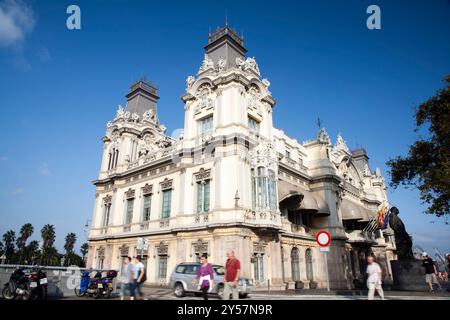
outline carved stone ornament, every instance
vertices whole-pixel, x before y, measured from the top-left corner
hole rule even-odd
[[[212,60],[205,54],[204,57],[202,64],[199,70],[199,73],[210,69],[214,69],[214,64]]]
[[[102,258],[106,257],[105,256],[105,248],[102,246],[103,247],[99,247],[97,250],[97,257]]]
[[[119,250],[120,256],[128,256],[129,254],[129,247],[124,244],[124,246],[123,244],[120,248],[119,246]]]
[[[227,60],[225,59],[220,59],[218,62],[218,71],[220,72],[224,71],[227,64]]]
[[[125,111],[124,113],[124,109],[119,103],[118,108],[116,112],[116,116],[114,120],[116,120],[123,119],[124,115]]]
[[[236,60],[236,66],[244,71],[250,71],[250,70],[254,72],[258,75],[260,75],[259,67],[258,66],[254,57],[250,58],[249,56],[245,61],[240,57],[237,57]]]
[[[153,193],[153,185],[146,184],[144,185],[146,186],[142,187],[142,191],[143,195],[148,195]]]
[[[186,83],[187,89],[190,89],[195,81],[195,80],[194,76],[188,76],[186,80]]]
[[[348,153],[349,151],[349,149],[346,143],[343,139],[341,134],[339,131],[335,145],[333,149],[335,150],[333,151],[344,151]]]
[[[165,190],[172,189],[173,187],[173,182],[172,178],[170,181],[168,178],[165,178],[163,182],[161,182],[161,190]]]
[[[253,243],[253,252],[256,253],[265,253],[266,245],[267,244],[263,241],[261,240]]]
[[[162,242],[159,243],[156,247],[157,255],[167,255],[168,253],[168,244],[167,244],[162,241]]]
[[[330,138],[325,129],[326,128],[322,128],[319,132],[317,139],[319,142],[323,143],[330,144]]]
[[[211,171],[210,169],[206,170],[202,168],[198,171],[200,172],[195,173],[195,177],[196,181],[200,181],[209,179],[211,176]]]
[[[208,251],[208,243],[203,241],[202,239],[198,239],[198,241],[194,243],[193,244],[194,252],[200,254],[209,252]]]
[[[103,200],[103,201],[105,205],[110,205],[112,201],[112,196],[110,195],[108,195],[104,197]]]
[[[131,199],[135,197],[135,190],[130,188],[129,190],[125,192],[126,199]]]
[[[255,110],[260,114],[261,114],[261,110],[260,101],[261,100],[260,93],[256,86],[251,86],[249,90],[248,91],[248,108]]]
[[[198,100],[199,100],[195,109],[196,114],[197,113],[199,112],[203,109],[208,109],[213,107],[213,100],[211,96],[212,91],[209,85],[202,85],[198,90],[196,96]]]
[[[153,110],[152,109],[148,109],[150,110],[145,111],[143,115],[143,120],[149,122],[156,122],[156,116]]]
[[[260,166],[265,167],[272,170],[277,173],[278,169],[278,163],[277,154],[275,149],[274,144],[268,141],[266,141],[257,145],[251,150],[249,151],[250,161],[252,167],[256,168]]]

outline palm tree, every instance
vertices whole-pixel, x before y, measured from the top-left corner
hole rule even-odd
[[[41,264],[52,265],[58,265],[59,263],[60,256],[57,251],[53,246],[55,239],[55,229],[53,225],[47,224],[41,229],[41,235],[43,242],[41,256]]]
[[[80,251],[82,255],[83,260],[84,260],[88,252],[89,248],[89,247],[88,243],[83,243],[80,248]]]
[[[4,246],[4,245],[0,240],[0,255],[1,257],[4,253],[4,249],[5,251]]]
[[[29,264],[34,264],[35,261],[39,255],[39,242],[35,240],[34,240],[30,242],[28,246],[25,247],[25,253],[24,257],[25,261]]]
[[[21,264],[24,262],[25,258],[24,259],[25,253],[25,246],[26,242],[28,239],[32,234],[34,230],[33,226],[29,223],[27,223],[22,226],[20,231],[20,235],[16,242],[18,248],[18,252],[19,264]]]
[[[76,235],[73,233],[68,233],[65,239],[65,243],[64,248],[66,251],[66,253],[70,253],[73,252],[73,249],[77,239]]]
[[[76,242],[76,235],[73,233],[68,233],[65,239],[65,243],[64,248],[66,250],[66,254],[65,265],[70,266],[74,257],[74,254],[73,249]]]
[[[5,242],[4,249],[7,262],[11,263],[13,259],[15,252],[15,248],[14,244],[16,236],[14,231],[12,230],[8,230],[3,236],[3,241]]]
[[[53,246],[55,239],[55,229],[53,225],[47,224],[41,229],[41,235],[43,242],[43,248],[49,248]]]

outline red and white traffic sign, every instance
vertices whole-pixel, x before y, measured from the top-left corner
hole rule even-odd
[[[321,231],[316,234],[316,242],[322,247],[328,247],[331,241],[331,236],[329,232],[324,230]]]

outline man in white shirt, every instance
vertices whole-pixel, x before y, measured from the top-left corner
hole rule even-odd
[[[141,261],[141,257],[137,255],[135,262],[133,266],[134,282],[134,293],[140,294],[139,295],[141,299],[145,297],[144,296],[141,290],[142,284],[145,282],[146,278],[146,272],[144,264]]]
[[[382,300],[384,300],[384,293],[381,285],[382,283],[382,272],[381,268],[378,263],[374,262],[374,258],[370,255],[367,259],[368,265],[366,270],[367,276],[368,274],[367,282],[367,286],[369,290],[368,293],[368,300],[373,300],[375,291],[376,289]]]

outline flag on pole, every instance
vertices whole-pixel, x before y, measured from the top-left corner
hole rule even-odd
[[[384,222],[382,229],[384,229],[382,230],[386,229],[389,224],[390,211],[389,209],[385,215]]]
[[[385,223],[385,218],[387,209],[384,205],[378,212],[377,220],[377,224],[379,228],[383,228],[383,227]]]

